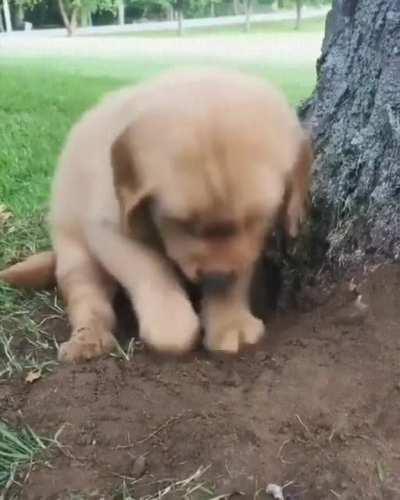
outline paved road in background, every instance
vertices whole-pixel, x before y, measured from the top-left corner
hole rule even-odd
[[[221,34],[195,35],[184,37],[146,37],[118,36],[125,30],[138,31],[139,24],[122,27],[116,26],[98,27],[82,30],[79,34],[94,35],[98,36],[75,36],[70,38],[65,36],[65,30],[41,30],[29,32],[17,32],[0,36],[0,58],[37,57],[37,58],[50,57],[85,58],[89,60],[133,61],[140,59],[150,63],[163,61],[218,63],[281,64],[297,67],[304,64],[313,64],[319,55],[323,36],[321,32],[310,32],[294,31],[288,34],[256,33],[244,36],[221,36]],[[217,18],[192,20],[190,25],[214,26],[227,24],[233,20],[238,24],[244,21],[239,15],[237,18]],[[293,19],[295,13],[285,12],[254,16],[254,21]],[[152,29],[164,30],[169,23],[149,23],[139,26],[144,31]],[[304,18],[323,17],[327,10],[307,9],[304,13]]]

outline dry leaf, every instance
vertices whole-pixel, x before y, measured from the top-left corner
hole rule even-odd
[[[42,377],[40,376],[42,375],[40,370],[31,370],[27,375],[25,378],[25,382],[31,384]]]
[[[0,205],[0,226],[7,222],[12,216],[11,212],[10,212],[7,210],[5,205],[1,204]]]

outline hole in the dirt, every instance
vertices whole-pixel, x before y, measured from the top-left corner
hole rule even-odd
[[[250,290],[250,301],[253,314],[263,320],[272,312],[276,311],[281,289],[281,270],[279,266],[273,259],[263,258],[256,266],[255,271]],[[133,338],[138,339],[138,321],[130,300],[127,294],[123,288],[119,287],[114,299],[114,307],[117,318],[117,330],[116,335],[118,340],[123,344]],[[181,277],[182,283],[191,301],[196,312],[199,312],[201,299],[200,288],[188,282]]]
[[[138,338],[138,321],[130,300],[127,294],[123,288],[119,287],[114,298],[114,304],[113,304],[117,319],[117,327],[116,336],[119,342],[123,344],[126,341],[128,341],[133,338]]]

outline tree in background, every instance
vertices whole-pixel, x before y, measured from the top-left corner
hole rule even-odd
[[[85,25],[89,23],[89,19],[92,13],[105,10],[116,12],[118,6],[119,0],[58,0],[59,11],[65,27],[69,36],[73,35],[78,25],[83,23]]]
[[[10,31],[12,30],[11,19],[10,10],[8,0],[3,0],[3,10],[5,22],[5,27],[6,31]]]
[[[308,5],[317,7],[320,6],[330,4],[332,3],[332,0],[278,0],[277,5],[278,9],[295,8],[296,10],[295,28],[296,30],[300,29],[301,25],[302,17],[303,6],[307,4]]]
[[[3,10],[5,22],[6,31],[11,31],[13,27],[12,24],[12,17],[10,7],[14,7],[13,8],[15,15],[14,17],[15,19],[14,23],[17,28],[21,29],[24,24],[24,19],[25,9],[31,9],[41,2],[41,0],[3,0]],[[2,21],[2,17],[0,13],[0,21]],[[1,32],[1,26],[0,29]]]
[[[295,1],[296,7],[296,15],[295,28],[296,30],[300,29],[302,12],[303,2],[303,0],[297,0]]]
[[[253,0],[244,0],[245,14],[245,23],[244,27],[246,32],[248,32],[250,31],[251,23],[251,16],[253,5]]]
[[[215,17],[216,13],[216,7],[221,4],[222,4],[224,0],[190,0],[186,2],[184,7],[185,17],[191,18],[204,17]]]
[[[183,22],[184,14],[185,0],[176,0],[175,3],[175,7],[177,12],[178,18],[178,35],[181,36],[183,35]]]
[[[56,27],[60,20],[67,29],[70,36],[78,26],[92,25],[92,19],[95,24],[104,24],[117,23],[121,25],[139,18],[178,20],[179,31],[183,32],[183,18],[212,17],[219,14],[226,15],[233,13],[237,15],[244,15],[244,29],[250,29],[252,11],[269,8],[273,5],[286,8],[294,8],[298,5],[298,19],[295,26],[299,26],[301,19],[301,6],[306,5],[319,5],[328,3],[332,0],[282,0],[277,4],[276,0],[0,0],[0,6],[3,2],[3,11],[2,20],[4,24],[8,4],[10,8],[10,19],[17,28],[22,28],[26,17],[32,22],[35,27]]]
[[[124,25],[125,23],[125,1],[123,0],[119,0],[117,5],[118,11],[118,24],[120,25]]]
[[[72,2],[68,2],[64,0],[58,0],[58,4],[63,23],[67,30],[68,36],[72,36],[74,33],[77,26],[78,10],[78,6]]]

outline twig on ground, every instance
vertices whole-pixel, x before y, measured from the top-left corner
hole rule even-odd
[[[139,440],[136,444],[142,444],[150,440],[164,430],[178,421],[185,415],[190,412],[186,411],[184,411],[179,414],[171,417],[163,424],[156,429],[143,439]]]

